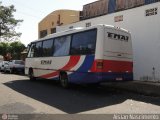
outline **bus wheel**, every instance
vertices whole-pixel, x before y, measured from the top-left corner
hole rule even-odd
[[[61,74],[60,72],[59,80],[60,78],[60,83],[63,88],[68,88],[69,87],[68,78],[67,74],[63,72]]]
[[[34,77],[34,74],[32,69],[30,69],[28,75],[30,80],[32,81],[36,80],[36,77]]]

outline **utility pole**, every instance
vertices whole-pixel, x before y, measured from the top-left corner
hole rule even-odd
[[[155,71],[155,67],[153,67],[152,70],[153,70],[152,73],[152,79],[155,80],[156,80]]]

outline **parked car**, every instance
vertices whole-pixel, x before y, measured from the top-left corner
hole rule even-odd
[[[2,61],[0,64],[0,71],[4,71],[6,65],[7,66],[8,65],[8,61]]]
[[[24,73],[24,61],[20,60],[11,60],[10,62],[9,60],[8,66],[5,66],[4,71],[7,72],[13,73],[17,72],[21,72]]]

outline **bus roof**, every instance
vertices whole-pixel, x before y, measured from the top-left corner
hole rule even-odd
[[[55,37],[58,37],[62,35],[70,34],[83,31],[84,30],[88,30],[100,27],[107,27],[108,28],[120,30],[125,32],[129,33],[129,31],[123,28],[113,26],[113,25],[99,24],[98,25],[92,26],[86,28],[80,27],[75,28],[66,30],[65,31],[61,31],[56,33],[50,34],[43,38],[33,41],[34,42],[41,41]]]

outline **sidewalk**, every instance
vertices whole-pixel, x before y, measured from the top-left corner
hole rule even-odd
[[[116,83],[117,82],[113,83],[105,83],[101,85],[103,85],[114,88],[119,89],[126,90],[142,94],[147,95],[153,96],[157,96],[160,97],[160,84],[159,82],[139,81],[135,80],[135,81],[124,82],[120,82]]]

